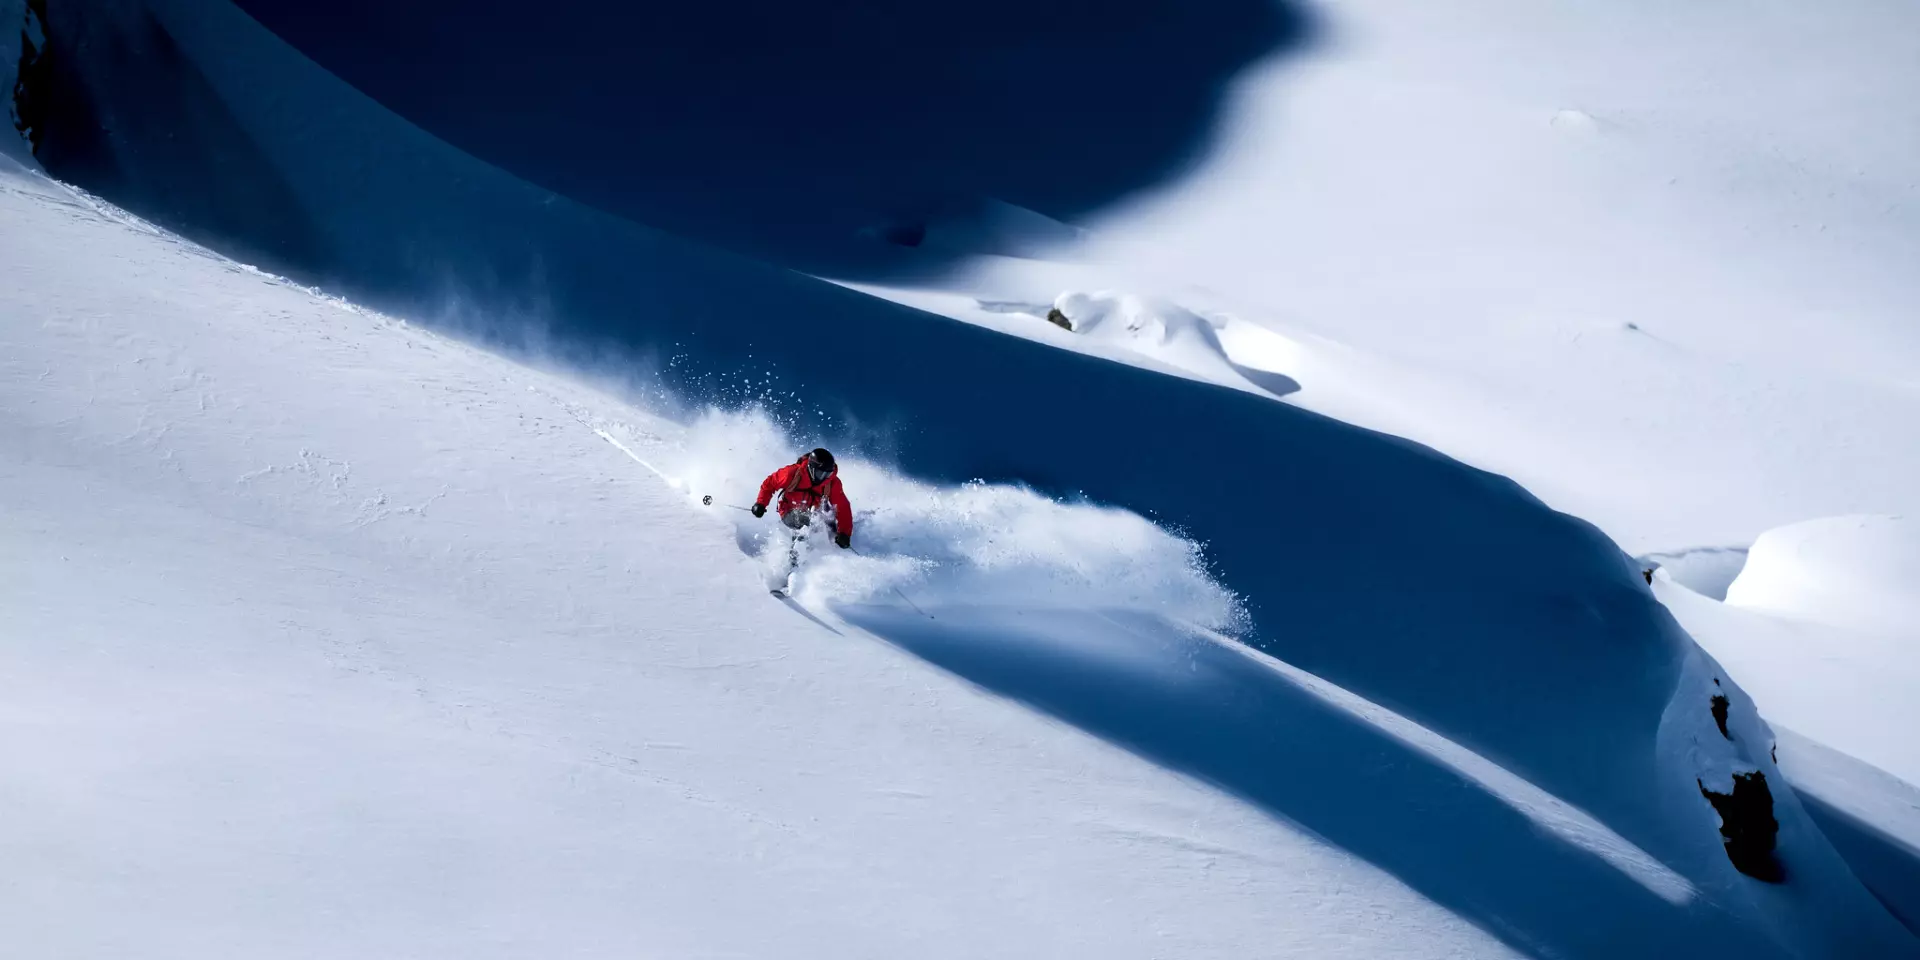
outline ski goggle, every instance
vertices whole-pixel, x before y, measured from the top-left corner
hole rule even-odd
[[[825,464],[814,458],[810,457],[807,462],[807,467],[810,477],[817,482],[825,478],[833,472],[833,467]]]

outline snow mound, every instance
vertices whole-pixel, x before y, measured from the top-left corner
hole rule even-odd
[[[1751,692],[1768,719],[1912,783],[1920,783],[1920,744],[1910,735],[1918,720],[1911,691],[1920,686],[1920,666],[1912,655],[1911,636],[1887,607],[1900,599],[1899,592],[1848,569],[1848,562],[1872,558],[1871,536],[1849,537],[1844,523],[1820,521],[1783,528],[1763,536],[1723,603],[1714,602],[1679,576],[1656,575],[1652,588],[1688,633]],[[1808,546],[1806,553],[1795,552],[1796,543]],[[1856,522],[1885,518],[1844,518]]]
[[[838,459],[842,481],[855,510],[856,542],[853,551],[834,550],[821,536],[805,540],[792,594],[809,607],[877,603],[1124,611],[1147,613],[1210,630],[1237,633],[1246,627],[1246,615],[1236,595],[1216,582],[1205,568],[1201,547],[1127,510],[1052,499],[1021,486],[980,482],[940,486],[904,477],[878,461],[845,452]],[[775,577],[785,573],[790,538],[773,517],[755,518],[747,511],[763,478],[814,444],[797,438],[763,410],[708,410],[694,417],[681,436],[667,438],[619,423],[602,428],[635,458],[670,480],[696,505],[727,519],[742,550],[758,558]]]
[[[1070,322],[1072,330],[1097,343],[1132,351],[1218,384],[1248,387],[1277,396],[1298,391],[1299,383],[1276,369],[1298,358],[1298,352],[1279,334],[1240,324],[1225,316],[1203,315],[1168,300],[1119,291],[1061,293],[1051,306]],[[1229,336],[1237,350],[1229,351]]]
[[[1726,602],[1753,609],[1849,626],[1908,630],[1920,623],[1920,525],[1900,516],[1854,515],[1811,520],[1766,531],[1753,545],[1743,570],[1727,589]]]
[[[1592,115],[1584,111],[1570,108],[1565,108],[1556,111],[1550,119],[1549,124],[1553,129],[1577,136],[1589,137],[1597,135],[1601,128],[1600,121]]]
[[[1127,346],[1216,380],[1233,378],[1233,371],[1213,322],[1168,301],[1117,292],[1077,293],[1062,294],[1052,305],[1070,320],[1073,330],[1093,339]]]

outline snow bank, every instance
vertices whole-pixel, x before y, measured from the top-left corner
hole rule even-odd
[[[1643,568],[1659,570],[1673,581],[1705,597],[1718,601],[1725,600],[1728,588],[1740,573],[1746,561],[1748,550],[1743,547],[1704,547],[1692,549],[1645,554],[1638,559]]]
[[[1896,630],[1920,640],[1920,524],[1901,516],[1858,515],[1818,519],[1769,530],[1755,540],[1743,569],[1725,592],[1728,603],[1752,609],[1846,625]]]
[[[1167,368],[1203,381],[1279,398],[1301,390],[1298,375],[1308,362],[1303,346],[1281,334],[1245,322],[1227,314],[1194,310],[1168,298],[1112,289],[1088,291],[1067,291],[1044,305],[974,300],[977,307],[990,313],[1019,315],[1038,321],[1065,322],[1074,339],[1045,336],[1044,342],[1153,369]],[[904,291],[868,287],[874,294],[977,323],[980,318],[972,311],[956,311],[939,297],[916,297]],[[990,327],[1035,338],[1041,329],[1022,330],[989,321]],[[1001,277],[1009,271],[988,269],[985,273]]]
[[[1902,517],[1852,516],[1807,521],[1769,531],[1758,538],[1721,604],[1695,592],[1671,588],[1664,577],[1656,577],[1655,590],[1686,629],[1758,698],[1768,718],[1915,784],[1920,784],[1920,745],[1911,734],[1920,724],[1912,692],[1920,687],[1920,659],[1913,646],[1920,633],[1920,611],[1916,611],[1915,584],[1920,584],[1920,531]]]

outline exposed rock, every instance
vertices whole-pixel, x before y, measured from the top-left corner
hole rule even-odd
[[[1764,774],[1756,772],[1733,774],[1731,793],[1721,793],[1708,789],[1701,781],[1696,781],[1702,794],[1711,804],[1721,819],[1720,831],[1729,860],[1743,874],[1768,882],[1778,883],[1784,879],[1784,869],[1774,855],[1779,825],[1773,813],[1773,799]]]
[[[33,151],[37,151],[44,128],[44,115],[47,106],[44,92],[44,81],[51,64],[47,54],[45,0],[27,0],[21,30],[21,49],[11,96],[10,110],[13,126]]]
[[[1710,709],[1721,734],[1728,740],[1733,739],[1727,725],[1729,713],[1729,699],[1723,694],[1714,694],[1710,700]]]

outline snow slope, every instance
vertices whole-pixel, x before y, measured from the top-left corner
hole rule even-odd
[[[1592,520],[1632,551],[1745,544],[1773,526],[1834,514],[1911,512],[1919,489],[1920,395],[1913,388],[1920,337],[1910,319],[1920,300],[1920,188],[1910,161],[1920,144],[1920,114],[1898,94],[1920,84],[1920,21],[1910,6],[1883,2],[1552,5],[1482,0],[1441,9],[1405,0],[1345,0],[1328,6],[1324,47],[1245,77],[1208,166],[1160,195],[1091,225],[1119,286],[1215,302],[1193,304],[1335,339],[1371,361],[1354,375],[1379,407],[1362,420],[1515,477],[1555,506]],[[1306,381],[1298,401],[1313,406],[1316,382]]]
[[[890,295],[967,320],[970,301],[1048,303],[1066,292],[1115,291],[1271,329],[1306,349],[1284,372],[1302,386],[1288,401],[1417,440],[1520,481],[1552,505],[1592,521],[1634,553],[1745,546],[1764,530],[1821,516],[1913,512],[1920,487],[1920,393],[1913,388],[1920,341],[1910,318],[1920,303],[1920,187],[1909,160],[1920,147],[1920,114],[1901,94],[1920,85],[1920,23],[1909,5],[1881,2],[1550,5],[1484,0],[1440,8],[1407,0],[1338,0],[1321,8],[1322,43],[1241,75],[1224,113],[1215,149],[1195,172],[1133,202],[1078,219],[1075,241],[1010,258],[985,247],[938,282]]]
[[[1224,339],[1215,358],[1144,339],[1127,344],[1135,364],[1244,387],[1229,363],[1285,375],[1285,401],[1413,439],[1516,479],[1551,505],[1579,516],[1708,599],[1723,599],[1737,575],[1773,595],[1802,594],[1824,577],[1836,595],[1871,589],[1879,624],[1865,631],[1730,615],[1737,628],[1695,627],[1690,599],[1675,612],[1756,695],[1769,715],[1916,780],[1901,732],[1916,728],[1914,576],[1879,560],[1843,568],[1744,568],[1750,547],[1829,516],[1912,515],[1920,506],[1920,337],[1912,321],[1920,303],[1920,182],[1913,174],[1920,115],[1904,92],[1920,85],[1920,18],[1910,5],[1878,2],[1546,5],[1487,0],[1438,7],[1401,0],[1341,0],[1323,5],[1323,43],[1244,74],[1224,116],[1218,148],[1194,174],[1138,202],[1080,220],[1073,240],[1011,258],[989,248],[929,287],[865,286],[873,293],[1002,330],[975,303],[1047,303],[1084,290],[1166,303],[1166,313],[1206,315],[1222,332],[1259,327],[1288,346],[1262,365]],[[1058,335],[1032,318],[1021,332],[1057,345],[1122,359],[1108,344]]]
[[[1920,929],[1920,791],[1911,785],[1920,778],[1920,759],[1912,738],[1912,692],[1920,679],[1913,668],[1912,631],[1903,627],[1834,623],[1719,602],[1697,593],[1662,570],[1655,575],[1655,591],[1693,637],[1750,690],[1780,734],[1778,761],[1816,822],[1861,878],[1910,928]],[[1788,527],[1785,540],[1800,528],[1831,524]],[[1779,531],[1760,538],[1765,546]]]
[[[1778,889],[1735,876],[1710,841],[1685,847],[1586,798],[1570,801],[1393,711],[1205,631],[1231,609],[1176,540],[1129,515],[992,487],[939,490],[850,463],[868,557],[810,568],[806,607],[766,596],[744,513],[700,503],[698,489],[745,490],[728,472],[783,446],[765,423],[677,423],[227,262],[81,197],[11,174],[5,180],[5,429],[7,662],[7,936],[27,952],[76,956],[616,953],[975,956],[985,953],[1382,956],[1611,955],[1727,946],[1762,955],[1911,948],[1781,795],[1782,852],[1795,874]],[[890,580],[884,558],[899,549],[935,563]],[[1766,736],[1743,701],[1736,716],[1742,737]],[[1020,536],[1015,550],[980,543],[983,530]],[[1141,581],[1100,577],[1124,555]],[[1057,603],[1018,588],[1038,577]]]
[[[1920,790],[1844,753],[1783,729],[1781,733],[1782,767],[1806,803],[1808,811],[1864,882],[1910,929],[1920,929]]]
[[[580,418],[599,418],[672,449],[678,427],[577,387],[252,272],[11,173],[4,178],[0,489],[4,489],[5,725],[4,929],[9,953],[40,956],[615,956],[977,956],[989,953],[1232,956],[1275,950],[1330,956],[1505,956],[1497,942],[1379,869],[1252,804],[998,699],[843,622],[771,599],[722,518],[630,462]],[[1079,560],[1168,538],[1136,519],[991,488],[974,494],[1109,535],[1079,537]],[[1144,649],[1201,647],[1117,588],[1093,583],[1074,598],[1134,612]],[[866,503],[885,479],[865,466],[848,473]]]
[[[1920,744],[1914,743],[1912,697],[1920,678],[1913,647],[1920,636],[1920,615],[1913,610],[1919,541],[1913,524],[1900,517],[1829,517],[1763,533],[1720,603],[1694,592],[1684,582],[1662,574],[1656,590],[1688,630],[1761,699],[1770,718],[1912,784],[1920,781]],[[1854,802],[1872,804],[1872,797],[1857,797]]]
[[[1589,956],[1734,949],[1761,955],[1903,953],[1914,941],[1855,880],[1776,775],[1771,804],[1786,883],[1768,886],[1734,872],[1703,789],[1725,794],[1736,775],[1773,772],[1770,734],[1749,701],[1655,602],[1624,555],[1589,525],[1548,510],[1512,483],[1414,446],[1240,391],[1141,371],[941,319],[695,245],[578,205],[466,157],[326,76],[225,4],[203,0],[54,7],[51,35],[67,51],[117,50],[111,62],[72,57],[58,81],[114,122],[110,153],[67,153],[64,169],[139,211],[415,316],[572,359],[595,355],[670,422],[574,400],[528,408],[522,383],[445,383],[388,355],[427,347],[344,341],[345,354],[401,364],[376,377],[310,343],[329,328],[242,306],[215,342],[267,339],[233,353],[246,419],[210,423],[198,445],[178,418],[140,416],[165,387],[196,407],[207,396],[136,318],[183,298],[159,281],[186,268],[128,254],[32,306],[57,315],[82,297],[124,297],[83,317],[132,326],[68,350],[47,323],[9,326],[20,338],[9,410],[40,402],[59,357],[78,384],[17,442],[65,464],[147,450],[154,461],[129,486],[213,512],[257,480],[315,502],[238,501],[247,529],[358,526],[346,597],[411,569],[454,598],[435,610],[410,606],[440,595],[411,582],[367,600],[296,596],[240,605],[211,594],[187,610],[395,610],[396,631],[445,620],[457,633],[366,638],[367,648],[447,685],[438,705],[478,704],[559,744],[599,743],[572,724],[623,722],[622,662],[577,651],[661,621],[656,647],[750,667],[723,638],[814,627],[884,639],[1034,712],[983,699],[1010,720],[1089,744],[1253,818],[1303,830],[1383,892],[1345,900],[1346,880],[1310,881],[1343,907],[1384,902],[1386,949],[1487,951],[1486,935],[1523,954]],[[601,494],[587,481],[646,475],[596,428],[698,494],[737,503],[762,457],[823,438],[875,468],[914,476],[877,484],[878,557],[824,563],[797,611],[759,594],[754,540],[723,520],[669,521],[688,497]],[[718,705],[664,692],[669,709],[751,717],[817,738],[811,756],[786,739],[749,747],[722,722],[681,783],[712,806],[773,820],[878,810],[736,777],[761,769],[833,771],[815,782],[835,800],[859,780],[845,745],[864,748],[910,710],[826,686],[839,667],[795,678],[792,700],[751,689]],[[949,894],[967,876],[1024,877],[995,858],[1057,828],[995,822],[976,821],[1000,846],[953,833],[954,864],[916,851],[925,820],[821,854],[837,865],[888,855],[826,914]],[[1150,931],[1085,912],[1163,884],[1098,864],[1112,885],[1079,890],[1079,865],[1048,888],[1072,905],[988,904],[1030,919],[992,944],[945,939],[958,954],[1042,943],[1059,916],[1135,950]],[[761,400],[785,434],[754,430],[741,452],[672,458],[713,442],[696,415],[714,397]],[[843,874],[804,856],[750,857],[732,858],[768,898],[796,885],[821,902]],[[7,232],[24,297],[98,261],[54,257],[24,215]],[[944,605],[983,584],[1073,584],[1070,560],[1085,566],[1072,602]],[[932,817],[942,828],[1036,789],[1024,765]],[[670,904],[657,923],[685,922],[685,943],[775,929]],[[189,559],[257,567],[276,554],[238,531]],[[682,859],[727,845],[720,830],[661,826]],[[1205,628],[1237,625],[1236,600],[1250,613],[1246,636],[1285,664],[1222,643]],[[555,447],[489,446],[509,412]],[[1204,545],[1212,580],[1194,573],[1192,548],[1113,509],[1150,517]],[[1237,920],[1194,951],[1244,952],[1255,927]],[[916,661],[888,654],[863,676],[891,691]],[[1162,558],[1108,595],[1116,553]],[[1274,927],[1332,943],[1359,928],[1299,920]],[[939,736],[882,759],[909,766],[955,749]],[[901,908],[903,937],[926,938],[947,915]],[[434,397],[434,417],[373,415],[419,391]],[[701,564],[677,560],[703,528],[717,545]],[[980,534],[1011,526],[1024,534],[1003,557]],[[1040,493],[958,487],[971,478],[1028,483]],[[71,475],[21,480],[41,503]],[[182,739],[182,764],[207,756],[201,727]],[[1291,886],[1257,903],[1325,905]],[[156,572],[179,523],[149,538]],[[537,841],[541,852],[570,845],[565,823]],[[645,739],[628,737],[608,749],[650,758]],[[1033,774],[1071,794],[1083,776]],[[1192,916],[1187,900],[1136,920]],[[591,455],[628,473],[579,473]],[[1074,859],[1043,847],[1019,864]],[[537,926],[557,915],[536,903],[522,916]],[[448,764],[453,778],[503,761]],[[125,273],[147,284],[131,292],[106,281]],[[326,425],[328,449],[298,439]],[[90,386],[125,390],[104,407]],[[209,260],[222,276],[267,281]],[[852,705],[816,722],[818,703]],[[421,802],[460,794],[423,786]],[[726,873],[704,890],[749,882]]]

